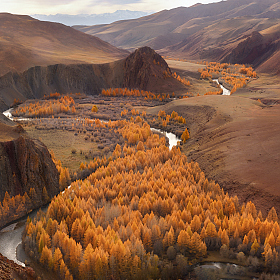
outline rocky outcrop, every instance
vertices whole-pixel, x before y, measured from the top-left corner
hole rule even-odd
[[[51,198],[59,192],[59,175],[55,165],[51,158],[51,156],[44,144],[38,140],[33,140],[24,136],[21,136],[11,141],[4,142],[0,142],[0,176],[1,180],[0,185],[0,201],[3,200],[6,190],[12,197],[19,194],[23,196],[25,192],[29,195],[32,187],[35,191],[35,195],[32,203],[34,208],[44,205],[44,198],[43,189],[45,188],[49,197]]]
[[[8,259],[1,254],[0,255],[0,278],[4,280],[10,280],[15,279],[24,280],[22,279],[29,280],[34,280],[38,279],[33,269],[29,267],[23,267]]]
[[[174,86],[177,88],[182,85],[171,76],[172,75],[171,71],[166,62],[162,57],[149,47],[144,47],[138,49],[127,58],[126,59],[124,65],[124,77],[123,86],[129,88],[136,88],[144,90],[148,90],[156,92],[171,91],[171,86],[174,92]]]
[[[153,81],[157,76],[164,79],[163,73],[165,70],[167,74],[171,75],[171,71],[164,59],[159,55],[155,51],[148,47],[144,47],[139,49],[138,49],[133,53],[125,60],[124,69],[125,69],[124,74],[124,86],[130,88],[140,88],[146,90]]]

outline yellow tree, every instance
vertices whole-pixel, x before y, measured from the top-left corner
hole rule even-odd
[[[254,256],[258,250],[260,246],[256,239],[255,239],[251,247],[251,252]]]
[[[187,127],[181,136],[181,141],[182,139],[183,143],[187,142],[185,141],[188,140],[190,137]]]
[[[59,271],[60,265],[63,258],[62,254],[59,248],[56,248],[54,252],[53,259],[53,269],[57,272]]]
[[[46,246],[45,245],[42,251],[40,260],[41,264],[43,264],[45,266],[49,266],[49,263],[53,262],[52,261],[52,253],[51,249],[50,249]]]
[[[178,237],[177,241],[178,245],[182,252],[184,252],[190,248],[190,244],[191,240],[190,236],[185,230],[181,230]]]
[[[224,229],[222,232],[221,236],[221,240],[222,244],[224,244],[228,246],[229,246],[229,238],[226,230]]]
[[[216,237],[217,235],[217,233],[215,225],[211,222],[210,221],[207,225],[206,229],[206,233],[207,237]]]
[[[271,221],[275,222],[279,220],[278,219],[277,213],[274,207],[272,207],[268,214],[267,219],[270,223]]]
[[[201,221],[199,217],[200,216],[195,215],[192,220],[190,225],[191,227],[192,232],[198,232],[200,230],[201,226]]]

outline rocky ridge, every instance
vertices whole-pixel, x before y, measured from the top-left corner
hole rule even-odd
[[[171,71],[162,57],[149,47],[144,47],[135,51],[125,59],[110,63],[102,64],[74,64],[70,65],[58,64],[45,67],[39,66],[33,67],[21,73],[8,73],[0,78],[0,99],[4,104],[0,105],[3,110],[9,108],[15,98],[22,100],[41,98],[46,94],[57,92],[63,94],[80,92],[90,95],[100,94],[103,89],[116,87],[117,88],[127,87],[127,88],[159,92],[171,92],[179,89],[186,89],[181,83],[171,76]]]

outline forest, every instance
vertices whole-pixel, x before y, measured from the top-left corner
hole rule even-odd
[[[108,122],[103,124],[113,131],[120,133],[126,142],[122,147],[117,144],[111,157],[84,180],[77,180],[67,189],[52,200],[46,213],[40,213],[34,221],[28,220],[23,238],[24,249],[35,259],[49,269],[54,271],[63,279],[177,279],[186,277],[194,268],[196,263],[201,261],[210,251],[220,251],[220,255],[239,260],[247,260],[250,271],[279,273],[280,231],[277,213],[273,207],[265,217],[252,203],[240,204],[237,197],[231,197],[213,181],[208,181],[196,162],[188,162],[185,155],[181,153],[179,146],[169,150],[164,139],[151,132],[149,124],[139,117],[136,123],[134,119]]]

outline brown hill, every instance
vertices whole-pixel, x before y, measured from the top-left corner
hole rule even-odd
[[[40,98],[45,94],[56,92],[65,93],[75,92],[80,92],[92,95],[95,94],[100,94],[103,88],[118,87],[137,88],[143,90],[148,90],[156,92],[172,92],[176,90],[184,90],[186,87],[170,75],[171,71],[166,63],[161,56],[148,47],[144,47],[137,50],[125,59],[110,63],[104,64],[80,64],[66,65],[62,64],[52,65],[45,67],[38,66],[30,68],[22,73],[8,73],[0,78],[0,98],[3,102],[2,109],[7,109],[15,98],[19,99],[23,101],[27,99]]]
[[[229,0],[216,3],[195,5],[188,8],[181,7],[167,11],[167,10],[145,17],[133,20],[116,22],[108,25],[103,25],[87,27],[74,27],[84,32],[97,36],[102,39],[107,41],[116,46],[129,49],[147,45],[159,51],[159,53],[179,58],[227,61],[243,63],[249,63],[255,66],[260,66],[261,71],[271,71],[276,67],[269,67],[270,63],[262,67],[261,65],[271,57],[278,59],[278,43],[280,23],[280,2],[276,0],[261,1],[263,0]],[[259,42],[255,40],[255,32],[259,32],[264,38]],[[241,58],[237,55],[240,51],[242,45],[250,48],[243,51]],[[254,43],[254,51],[249,43],[251,36]],[[256,58],[260,53],[260,58]]]
[[[16,15],[5,13],[0,13],[0,32],[1,36],[0,45],[0,64],[1,62],[0,76],[10,71],[23,71],[35,65],[45,66],[58,63],[70,64],[77,63],[103,63],[113,61],[125,57],[129,52],[118,49],[103,41],[96,37],[85,34],[63,24],[39,21],[28,16]]]
[[[275,66],[279,61],[277,58],[277,54],[280,49],[279,39],[280,31],[280,20],[276,19],[260,19],[237,18],[222,21],[205,28],[180,43],[161,50],[160,52],[166,55],[182,56],[186,58],[190,58],[198,60],[203,59],[219,61],[231,63],[250,64],[258,68],[258,71],[271,73],[275,73]],[[268,60],[273,57],[274,64],[272,68]],[[267,30],[271,31],[269,34]]]
[[[279,186],[280,174],[278,171],[280,167],[279,155],[280,145],[279,141],[280,133],[279,123],[280,119],[280,105],[264,107],[258,102],[251,99],[238,96],[201,96],[180,100],[176,100],[159,107],[151,108],[146,112],[155,114],[160,110],[165,110],[169,115],[173,110],[185,117],[190,132],[191,138],[183,145],[182,149],[189,159],[198,162],[207,177],[214,180],[218,183],[231,195],[237,195],[241,202],[253,201],[257,207],[265,213],[273,206],[280,212],[280,191]]]
[[[194,34],[203,28],[222,20],[240,17],[271,18],[279,18],[279,4],[277,0],[270,0],[266,1],[258,0],[229,0],[218,2],[218,3],[194,5],[188,8],[182,7],[170,10],[166,10],[144,17],[137,19],[115,22],[111,24],[90,26],[73,26],[77,29],[89,34],[94,35],[116,46],[129,49],[147,45],[159,49],[163,47],[160,44],[156,47],[151,45],[154,39],[160,36],[167,38],[172,35],[173,43],[171,40],[170,46],[185,39]]]

